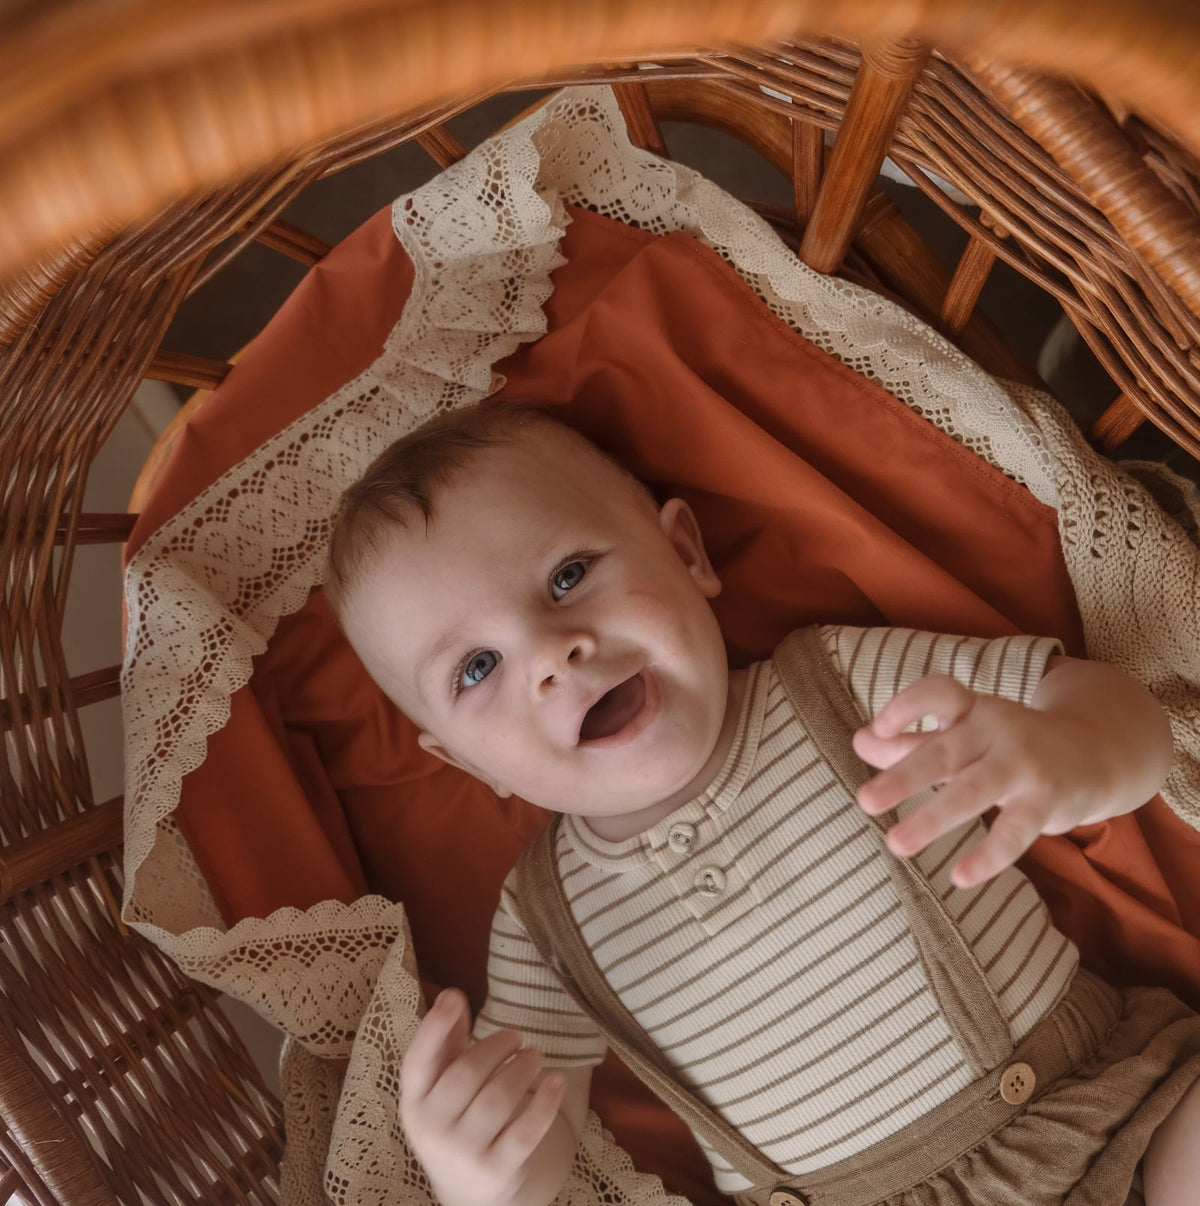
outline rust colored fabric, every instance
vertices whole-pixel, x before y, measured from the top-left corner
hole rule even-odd
[[[885,392],[818,350],[775,318],[734,271],[710,251],[681,234],[657,238],[590,213],[572,209],[544,337],[499,365],[509,380],[500,397],[545,403],[616,455],[664,498],[678,493],[694,506],[725,588],[715,605],[735,664],[765,656],[788,631],[811,621],[905,625],[991,637],[1018,630],[1057,635],[1070,653],[1083,654],[1081,629],[1051,510]],[[411,728],[374,688],[338,634],[319,591],[281,624],[249,685],[234,696],[232,721],[210,740],[207,762],[185,779],[177,818],[227,920],[374,891],[405,902],[423,975],[431,985],[459,984],[477,1009],[484,1001],[487,934],[503,877],[548,815],[518,800],[497,801],[486,789],[420,751]],[[179,440],[130,547],[265,438],[371,363],[404,303],[412,276],[383,212],[334,250],[309,276]],[[1023,864],[1090,968],[1116,984],[1163,984],[1200,1006],[1200,837],[1156,799],[1136,814],[1037,842]],[[695,1201],[717,1201],[705,1164],[683,1127],[610,1059],[596,1079],[596,1108],[637,1163]]]

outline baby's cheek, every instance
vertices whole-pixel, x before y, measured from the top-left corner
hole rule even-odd
[[[506,724],[504,716],[497,716],[484,735],[478,736],[476,764],[502,780],[515,792],[522,795],[527,785],[545,781],[548,756],[535,735],[523,730],[518,726]]]
[[[662,593],[647,588],[629,588],[620,597],[620,606],[617,614],[628,620],[658,619],[669,613]]]
[[[623,599],[622,617],[625,622],[638,625],[645,636],[662,646],[665,651],[677,656],[685,656],[694,650],[698,639],[709,638],[715,633],[719,640],[719,632],[714,615],[706,599],[697,592],[646,589],[628,591]]]
[[[513,754],[512,742],[513,738],[509,735],[502,714],[483,731],[473,734],[469,743],[476,753],[478,762],[491,766],[503,765]]]

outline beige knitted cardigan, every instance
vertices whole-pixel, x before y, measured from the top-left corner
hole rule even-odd
[[[822,348],[880,384],[1056,509],[1091,657],[1115,663],[1143,681],[1169,710],[1180,755],[1164,795],[1180,816],[1200,827],[1200,619],[1196,533],[1200,502],[1194,487],[1154,465],[1117,467],[1093,453],[1060,407],[1040,393],[994,381],[909,313],[857,287],[807,270],[754,213],[692,171],[631,147],[608,88],[568,90],[395,205],[394,230],[416,270],[410,303],[372,368],[254,452],[146,541],[127,570],[125,919],[198,978],[246,1001],[289,1035],[282,1065],[288,1140],[282,1179],[286,1203],[426,1203],[429,1192],[399,1133],[395,1110],[398,1063],[416,1024],[419,995],[403,906],[374,896],[224,925],[173,818],[182,777],[204,760],[206,739],[228,720],[230,695],[242,686],[280,617],[298,609],[319,579],[324,537],[305,530],[313,519],[326,524],[338,496],[383,445],[438,410],[476,401],[498,386],[490,366],[541,332],[568,201],[659,233],[684,230],[722,254],[780,317]],[[563,1203],[653,1203],[667,1198],[659,1180],[635,1172],[592,1115]],[[350,1057],[345,1079],[322,1057]]]

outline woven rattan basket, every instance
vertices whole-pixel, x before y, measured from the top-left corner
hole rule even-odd
[[[327,248],[277,216],[308,184],[411,139],[443,166],[465,153],[444,122],[497,90],[580,81],[611,81],[635,142],[667,155],[659,121],[685,119],[733,132],[794,179],[795,210],[766,213],[811,267],[850,273],[898,294],[988,369],[1014,379],[1031,376],[973,308],[993,264],[1003,259],[1058,300],[1117,384],[1093,437],[1109,451],[1147,419],[1193,455],[1200,455],[1200,17],[1175,0],[980,4],[975,0],[675,3],[491,0],[180,0],[176,4],[55,0],[5,6],[0,25],[0,464],[4,489],[0,626],[0,823],[4,950],[0,958],[0,1195],[34,1203],[276,1202],[282,1115],[208,989],[192,983],[119,920],[121,799],[93,799],[79,711],[119,693],[119,667],[73,675],[60,636],[73,556],[82,544],[123,541],[134,516],[83,512],[88,466],[143,378],[210,388],[230,367],[158,345],[177,306],[253,240],[311,265]],[[874,186],[886,153],[970,236],[957,269],[948,274]],[[958,205],[929,175],[949,181],[979,208]]]

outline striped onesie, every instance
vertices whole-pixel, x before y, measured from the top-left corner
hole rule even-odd
[[[571,912],[607,981],[686,1085],[784,1171],[808,1173],[860,1152],[919,1118],[974,1080],[966,1059],[939,1010],[869,820],[837,780],[794,715],[772,661],[751,666],[733,746],[708,789],[641,834],[617,843],[596,837],[578,816],[564,816],[555,855]],[[1018,1041],[1056,1004],[1076,971],[1078,952],[1052,925],[1045,905],[1024,875],[1012,867],[976,889],[957,889],[948,878],[958,854],[983,835],[976,820],[932,843],[913,860],[944,900],[988,977]],[[1023,636],[986,640],[886,629],[825,626],[821,638],[864,716],[873,716],[902,688],[929,673],[947,673],[975,691],[1029,703],[1057,641]],[[605,1041],[558,983],[521,926],[510,875],[491,932],[488,1000],[475,1022],[476,1037],[512,1027],[554,1066],[596,1064],[604,1057]],[[748,1184],[702,1142],[721,1191],[735,1193]],[[896,811],[907,816],[929,797],[921,792]]]

